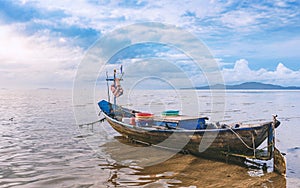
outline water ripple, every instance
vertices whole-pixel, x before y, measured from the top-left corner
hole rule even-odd
[[[79,129],[76,125],[73,114],[72,107],[85,109],[89,105],[95,105],[91,103],[86,103],[73,106],[72,101],[71,91],[55,90],[30,90],[24,91],[0,90],[0,187],[109,187],[119,186],[124,187],[128,186],[135,187],[198,187],[208,186],[212,187],[248,185],[250,186],[281,187],[286,185],[285,180],[272,173],[262,174],[249,169],[194,157],[190,155],[183,155],[179,154],[161,164],[144,168],[137,166],[134,161],[127,160],[128,165],[121,165],[114,162],[112,155],[121,153],[116,146],[112,149],[108,146],[116,142],[114,138],[115,132],[110,128],[96,125],[92,128],[88,127]],[[294,92],[292,94],[287,92],[282,94],[258,92],[253,93],[243,92],[229,92],[226,97],[225,121],[271,120],[272,114],[280,112],[279,117],[282,123],[277,132],[278,147],[287,153],[288,169],[288,176],[287,181],[293,181],[293,185],[300,185],[299,176],[299,137],[297,132],[299,121],[299,95]],[[137,99],[137,103],[129,104],[135,107],[140,105],[141,109],[149,109],[149,104],[145,102],[146,97],[151,97],[151,110],[158,113],[168,105],[173,108],[177,106],[178,97],[169,97],[165,101],[162,96],[157,96],[154,91],[140,94],[142,97]],[[211,114],[210,92],[200,92],[198,96],[203,104],[198,113],[207,115]],[[193,102],[189,98],[191,91],[182,91],[181,96],[184,101],[192,106],[189,110],[193,112],[198,111],[193,108]],[[93,120],[90,112],[86,112],[85,117],[81,118],[87,122]],[[106,131],[108,136],[102,136],[101,131]]]

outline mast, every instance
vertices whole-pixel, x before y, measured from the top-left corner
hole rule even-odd
[[[106,73],[107,77],[106,79],[107,83],[107,87],[108,91],[107,90],[108,98],[108,102],[110,102],[110,97],[109,86],[108,82],[110,81],[114,82],[113,83],[110,87],[112,93],[114,97],[113,105],[113,109],[115,112],[116,108],[116,102],[117,104],[116,98],[122,95],[123,94],[123,90],[120,84],[120,82],[122,79],[123,74],[122,67],[121,65],[121,77],[119,78],[117,78],[117,71],[118,70],[114,69],[114,73],[113,78],[109,78],[108,75],[107,71]]]
[[[109,85],[108,80],[109,82],[108,73],[106,70],[106,74],[107,88],[108,102],[110,102],[110,96]]]
[[[114,83],[114,88],[116,88],[116,69],[114,69],[114,79],[113,77]],[[116,95],[114,95],[114,107],[113,108],[115,112],[116,109]]]

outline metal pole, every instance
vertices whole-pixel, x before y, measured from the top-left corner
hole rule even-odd
[[[274,142],[275,139],[274,138],[275,134],[274,136],[275,123],[274,116],[273,118],[273,122],[269,125],[268,132],[268,143],[267,141],[268,147],[268,156],[270,160],[273,156],[274,146],[275,143]]]
[[[108,77],[108,73],[106,70],[106,72],[107,80],[106,78],[107,84],[107,92],[108,98],[108,102],[110,102],[110,96],[109,85],[108,80],[109,82]]]
[[[116,88],[116,69],[114,69],[114,88]],[[116,108],[116,97],[114,94],[114,108],[113,108],[115,112]]]
[[[275,146],[275,133],[274,133],[273,140],[274,147],[273,148],[273,170],[281,175],[286,175],[286,160],[284,156],[281,153]],[[274,117],[273,115],[273,120],[272,127],[274,132],[275,129],[277,121],[277,115],[275,115]]]

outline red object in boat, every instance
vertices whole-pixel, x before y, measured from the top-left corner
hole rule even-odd
[[[136,125],[135,119],[136,118],[132,117],[130,119],[130,124],[132,125]]]
[[[153,114],[149,113],[145,113],[139,112],[141,113],[135,113],[136,118],[153,118]]]

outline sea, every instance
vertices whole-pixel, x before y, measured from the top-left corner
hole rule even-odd
[[[112,129],[106,121],[99,122],[103,117],[97,105],[98,100],[107,99],[106,91],[95,91],[93,100],[86,100],[74,99],[74,91],[66,89],[0,89],[0,188],[17,187],[52,187],[76,187],[80,188],[95,187],[231,187],[300,187],[300,91],[278,90],[231,90],[215,92],[207,90],[138,90],[125,93],[116,102],[123,106],[153,113],[159,115],[165,109],[179,109],[181,114],[208,116],[212,122],[233,123],[251,123],[272,121],[272,115],[276,115],[281,124],[276,130],[276,147],[285,155],[287,167],[287,173],[284,177],[273,172],[272,161],[266,162],[267,170],[256,167],[250,164],[240,165],[201,158],[189,154],[166,151],[162,148],[157,148],[157,153],[153,150],[148,152],[146,147],[128,140]],[[161,151],[170,153],[165,158],[160,155]],[[140,163],[144,159],[153,163]]]

